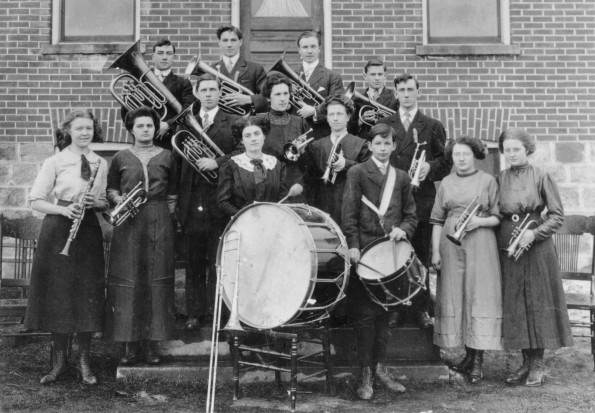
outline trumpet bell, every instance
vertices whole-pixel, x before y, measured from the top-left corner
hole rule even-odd
[[[291,161],[295,162],[299,159],[300,155],[299,151],[296,145],[292,143],[288,143],[284,145],[283,149],[285,158]]]
[[[460,246],[462,245],[461,241],[463,233],[462,231],[459,235],[459,232],[454,233],[456,234],[448,234],[446,235],[447,239],[454,243],[455,245]]]

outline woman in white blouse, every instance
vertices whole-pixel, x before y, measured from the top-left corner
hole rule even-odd
[[[61,124],[60,130],[65,148],[59,153],[45,160],[32,188],[29,198],[33,209],[45,214],[32,267],[30,292],[24,325],[29,329],[51,332],[53,344],[53,369],[40,380],[41,384],[53,383],[67,368],[66,352],[69,336],[76,332],[80,350],[78,370],[84,384],[96,384],[97,380],[90,368],[89,358],[91,334],[102,329],[105,290],[102,233],[95,212],[104,211],[107,207],[106,195],[107,163],[88,147],[92,141],[101,141],[101,126],[89,110],[77,110],[70,113]],[[60,254],[68,239],[75,219],[80,217],[81,223],[67,255]],[[97,173],[91,189],[82,201],[83,208],[78,204],[96,167]]]

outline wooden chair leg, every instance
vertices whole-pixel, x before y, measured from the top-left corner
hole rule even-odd
[[[291,412],[295,412],[296,410],[297,380],[297,361],[298,345],[298,341],[297,337],[292,338],[291,351],[291,373],[290,396],[291,404],[290,408]]]
[[[239,364],[239,337],[236,335],[234,335],[233,338],[232,354],[233,366],[233,381],[234,387],[233,400],[237,402],[239,395],[239,369],[240,371]]]
[[[326,376],[326,392],[329,396],[333,394],[333,389],[334,385],[333,381],[332,360],[331,356],[330,335],[330,330],[327,324],[323,329],[321,338],[323,349],[324,364],[325,368]]]
[[[591,309],[590,312],[590,323],[591,343],[591,351],[593,356],[594,364],[594,369],[593,369],[595,372],[595,309]]]

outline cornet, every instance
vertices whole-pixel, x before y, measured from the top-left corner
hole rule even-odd
[[[524,246],[520,246],[520,242],[525,232],[530,229],[530,226],[538,221],[533,220],[527,221],[530,216],[529,212],[524,219],[518,227],[513,230],[509,243],[509,247],[505,249],[507,252],[509,258],[514,258],[515,261],[527,250],[531,247],[532,243],[530,243]]]
[[[475,196],[473,199],[464,211],[455,225],[455,234],[447,234],[447,238],[456,245],[461,246],[461,240],[466,234],[466,228],[470,221],[481,209],[481,204],[479,203],[473,206],[476,202],[479,196]]]
[[[147,201],[146,192],[142,185],[143,181],[139,181],[135,187],[130,192],[124,196],[123,200],[118,204],[114,210],[110,213],[105,212],[102,214],[106,221],[112,225],[119,226],[129,218],[135,216],[139,211],[139,206]]]
[[[420,184],[419,176],[420,174],[420,167],[423,162],[425,162],[425,150],[423,150],[418,160],[417,157],[416,159],[418,151],[421,146],[426,144],[426,142],[418,143],[417,129],[413,129],[413,139],[416,144],[416,148],[413,156],[410,168],[408,172],[409,176],[412,179],[411,184],[414,188],[418,188]]]
[[[299,136],[291,142],[284,145],[283,149],[285,158],[290,161],[297,161],[300,156],[300,150],[304,148],[311,142],[314,140],[314,137],[307,139],[308,134],[314,130],[311,128],[303,134]]]
[[[334,171],[332,164],[337,161],[339,157],[344,156],[344,152],[340,146],[338,139],[331,149],[329,156],[326,163],[326,168],[324,173],[321,179],[322,179],[325,184],[334,184],[336,180],[338,172]]]

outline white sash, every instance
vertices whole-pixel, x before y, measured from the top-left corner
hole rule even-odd
[[[393,193],[396,180],[396,171],[394,167],[390,166],[388,172],[387,180],[382,195],[380,203],[380,207],[378,208],[368,199],[362,194],[361,201],[366,205],[373,211],[377,214],[382,224],[384,223],[384,216],[388,209]]]

